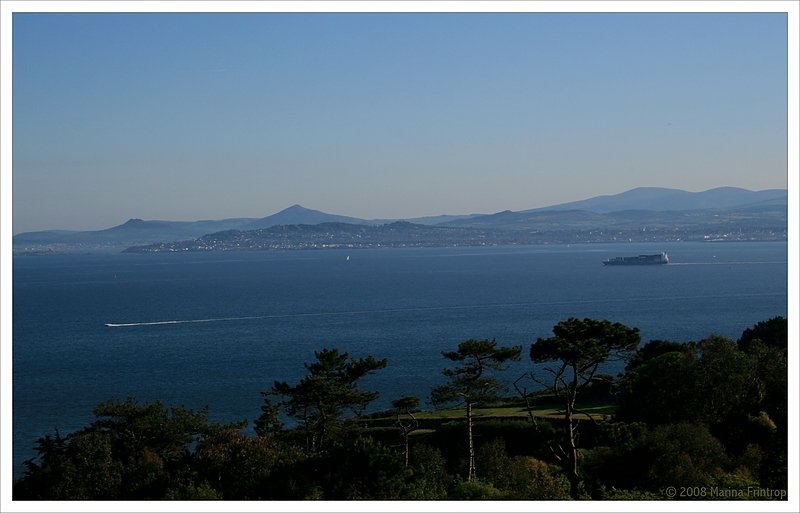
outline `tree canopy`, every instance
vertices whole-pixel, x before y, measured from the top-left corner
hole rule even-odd
[[[472,424],[472,408],[476,403],[495,399],[502,386],[496,378],[488,373],[507,369],[508,362],[520,359],[521,347],[497,347],[496,341],[470,339],[459,344],[457,351],[443,352],[443,356],[450,361],[462,363],[461,365],[443,370],[443,375],[449,378],[447,382],[433,389],[431,395],[433,404],[444,404],[454,402],[462,402],[466,407],[466,414],[469,461],[467,476],[468,481],[475,478],[476,470]]]
[[[299,421],[304,428],[306,451],[311,453],[325,449],[332,435],[335,435],[347,412],[358,415],[373,401],[379,396],[377,392],[358,389],[358,381],[364,377],[386,367],[387,359],[377,360],[371,356],[358,359],[349,358],[348,353],[333,348],[315,352],[316,361],[304,364],[308,374],[295,385],[291,385],[286,382],[275,381],[270,392],[264,393],[265,406],[262,410],[263,414],[257,421],[257,427],[263,431],[267,426],[276,426],[275,416],[277,411],[271,400],[272,396],[284,398],[276,405],[282,407],[288,415]]]
[[[553,451],[565,467],[570,481],[570,496],[578,499],[580,478],[578,472],[577,424],[574,417],[578,392],[591,382],[599,366],[610,359],[623,359],[638,346],[640,339],[638,328],[631,328],[619,323],[601,320],[570,318],[557,324],[553,328],[554,336],[546,339],[540,338],[531,346],[530,357],[534,363],[556,362],[556,368],[544,368],[553,377],[550,386],[551,392],[562,399],[565,407],[565,446],[558,446],[558,452]]]

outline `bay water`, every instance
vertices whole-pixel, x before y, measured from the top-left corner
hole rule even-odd
[[[499,345],[523,345],[523,358],[503,375],[507,383],[534,367],[527,356],[531,342],[552,335],[553,325],[570,317],[604,319],[640,328],[643,344],[652,339],[686,342],[717,334],[737,339],[743,330],[770,317],[787,315],[787,245],[783,242],[733,243],[598,244],[464,248],[430,248],[152,254],[98,254],[13,257],[13,443],[14,477],[21,477],[24,460],[35,456],[34,441],[57,428],[63,435],[91,423],[93,407],[103,400],[133,398],[198,409],[207,406],[212,421],[254,420],[259,414],[261,391],[269,389],[275,379],[294,383],[306,373],[303,364],[313,360],[315,350],[333,346],[356,357],[388,358],[387,368],[363,380],[365,388],[381,392],[372,409],[383,409],[401,395],[418,395],[425,403],[431,388],[441,383],[446,360],[440,355],[467,339],[495,339]],[[657,253],[669,251],[669,266],[603,266],[601,261],[610,257]],[[603,371],[616,375],[624,365],[617,361]]]

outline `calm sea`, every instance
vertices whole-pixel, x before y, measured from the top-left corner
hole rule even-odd
[[[640,328],[642,339],[698,340],[714,333],[735,338],[758,321],[787,313],[787,247],[785,243],[676,243],[659,245],[617,244],[477,248],[341,250],[188,254],[114,254],[13,258],[13,425],[14,475],[20,477],[23,461],[34,456],[34,440],[56,428],[67,434],[91,422],[91,409],[104,399],[129,397],[199,408],[207,405],[212,420],[252,420],[259,415],[260,393],[277,380],[295,381],[304,374],[303,362],[312,361],[314,350],[334,346],[355,356],[387,357],[390,365],[364,383],[382,394],[374,408],[381,408],[400,395],[416,394],[425,400],[447,364],[440,354],[468,338],[494,338],[502,345],[524,345],[523,356],[536,338],[551,336],[552,325],[571,316],[606,319]],[[667,249],[672,260],[669,266],[605,267],[600,261],[613,256],[656,253]],[[506,374],[510,381],[532,366],[525,359]]]

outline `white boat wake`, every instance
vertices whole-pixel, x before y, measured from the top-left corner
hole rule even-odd
[[[123,327],[146,326],[151,326],[177,324],[196,323],[215,322],[241,320],[256,319],[260,319],[272,317],[273,316],[250,316],[246,317],[238,317],[216,318],[200,319],[178,320],[155,321],[149,322],[117,323],[105,323],[105,326],[110,327]]]
[[[385,309],[303,313],[213,318],[120,323],[105,323],[105,326],[112,328],[127,327],[152,326],[250,320],[277,319],[304,317],[348,316],[355,315],[433,311],[526,307],[627,302],[661,302],[669,300],[704,299],[728,299],[732,298],[778,296],[783,293],[769,293],[757,293],[718,295],[634,297],[622,298],[598,298],[578,300],[504,303],[417,307],[409,307]]]

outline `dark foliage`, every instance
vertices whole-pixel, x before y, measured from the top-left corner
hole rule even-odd
[[[27,461],[27,470],[14,495],[26,499],[152,499],[189,494],[187,486],[194,478],[191,464],[192,448],[204,436],[222,427],[209,425],[205,410],[197,413],[180,407],[165,408],[160,402],[141,404],[130,398],[124,402],[108,401],[97,406],[94,413],[97,420],[82,430],[64,437],[57,433],[41,438],[37,445],[38,461]],[[242,426],[230,425],[231,430]]]
[[[750,352],[751,348],[756,341],[760,341],[764,345],[778,349],[786,350],[788,339],[788,324],[787,319],[779,316],[768,320],[759,322],[754,326],[745,330],[738,341],[739,348],[743,351]]]
[[[304,364],[309,374],[293,386],[285,382],[275,381],[271,391],[263,393],[264,401],[262,408],[262,415],[256,422],[257,433],[262,434],[279,431],[282,427],[277,416],[278,408],[283,408],[287,415],[297,420],[301,425],[305,442],[305,452],[310,455],[328,449],[331,445],[340,442],[345,430],[343,424],[347,413],[358,415],[373,401],[378,397],[378,393],[359,389],[357,385],[359,380],[366,376],[386,367],[387,359],[377,360],[370,356],[360,359],[348,358],[348,353],[341,353],[335,348],[315,352],[316,362]],[[284,398],[276,403],[272,402],[271,396]]]

